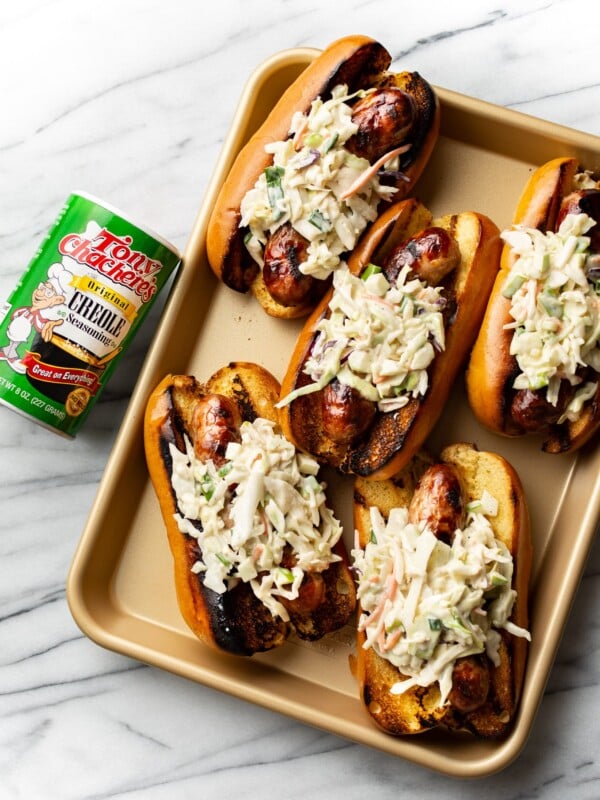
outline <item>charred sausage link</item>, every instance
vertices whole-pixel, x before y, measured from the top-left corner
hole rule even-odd
[[[466,515],[465,506],[461,484],[457,472],[451,465],[443,464],[436,464],[431,466],[423,473],[416,487],[409,506],[409,521],[414,524],[425,523],[436,537],[450,544],[455,530],[464,526]]]
[[[291,599],[284,597],[279,597],[280,603],[291,613],[297,615],[310,613],[316,609],[325,600],[325,582],[322,575],[316,572],[306,572],[298,590],[298,595],[295,599]]]
[[[544,390],[535,391],[530,389],[522,389],[515,392],[511,405],[511,417],[524,431],[544,433],[559,420],[566,404],[566,396],[567,392],[562,389],[568,385],[563,381],[561,385],[561,396],[556,406],[551,404],[544,395]]]
[[[230,442],[239,441],[239,427],[241,423],[241,416],[235,403],[227,397],[216,394],[211,394],[205,396],[198,401],[193,411],[192,428],[191,432],[196,456],[204,461],[213,460],[216,466],[221,466],[225,461],[225,454],[227,446]]]
[[[269,294],[279,303],[288,307],[298,306],[307,301],[313,289],[314,283],[312,276],[305,275],[300,272],[299,265],[305,261],[309,242],[288,223],[278,228],[268,239],[264,253],[263,278]]]
[[[325,435],[333,441],[339,444],[346,445],[358,439],[369,427],[376,413],[376,404],[361,395],[359,391],[335,379],[322,391],[322,425]]]
[[[460,262],[460,251],[455,238],[446,230],[440,227],[433,226],[426,229],[400,245],[391,252],[383,266],[387,279],[391,282],[395,282],[402,268],[408,265],[413,273],[423,281],[432,286],[439,285],[447,275],[457,268]]]
[[[490,672],[489,663],[485,657],[468,656],[457,660],[454,666],[452,676],[452,688],[448,697],[449,703],[460,712],[465,713],[474,711],[484,704],[488,696],[490,685]]]
[[[372,164],[387,153],[405,142],[413,125],[415,117],[415,110],[413,101],[409,94],[394,85],[375,90],[357,101],[352,108],[352,121],[358,126],[358,130],[346,143],[345,147],[353,154],[365,158]]]

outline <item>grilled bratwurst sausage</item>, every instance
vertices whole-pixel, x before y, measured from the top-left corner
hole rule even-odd
[[[241,423],[241,416],[235,403],[230,399],[222,395],[210,394],[201,398],[196,402],[193,413],[192,425],[195,456],[204,460],[212,459],[216,466],[221,466],[225,461],[225,452],[229,443],[235,441],[239,441],[239,427]]]
[[[352,122],[358,125],[358,131],[346,142],[346,148],[353,154],[366,159],[373,164],[380,158],[402,144],[410,134],[415,118],[416,111],[413,99],[408,93],[395,86],[389,86],[371,92],[352,106]]]
[[[376,412],[376,405],[363,396],[359,391],[335,379],[326,386],[322,394],[322,419],[323,429],[327,436],[339,444],[348,444],[361,436],[371,424]]]
[[[468,656],[457,660],[453,670],[452,679],[452,688],[448,697],[450,704],[458,711],[462,713],[473,712],[484,705],[488,697],[490,686],[490,669],[489,662],[485,656]]]
[[[314,290],[315,279],[311,276],[301,274],[299,267],[305,259],[308,246],[308,240],[295,230],[289,222],[278,228],[269,238],[265,247],[263,271],[263,280],[271,296],[279,303],[285,306],[298,306],[304,304]]]
[[[458,475],[454,467],[448,464],[435,464],[426,470],[419,480],[409,506],[409,520],[415,524],[426,523],[436,537],[450,544],[455,531],[463,526],[466,515],[462,489]]]
[[[440,227],[432,226],[424,230],[394,250],[387,259],[384,269],[387,278],[391,281],[396,279],[404,266],[408,265],[414,274],[429,285],[434,286],[441,284],[445,277],[460,264],[460,252],[456,240],[450,232]]]

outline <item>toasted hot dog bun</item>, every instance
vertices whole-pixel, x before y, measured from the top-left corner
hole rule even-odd
[[[299,448],[341,471],[371,479],[386,479],[403,468],[421,447],[441,414],[451,389],[476,337],[497,271],[501,245],[498,228],[487,216],[473,212],[451,214],[435,219],[423,204],[412,197],[390,207],[364,236],[349,261],[349,270],[359,276],[370,262],[380,266],[394,248],[427,228],[436,226],[449,232],[458,245],[460,256],[458,266],[442,282],[448,312],[445,318],[445,349],[437,354],[428,369],[429,386],[425,395],[410,398],[407,405],[394,411],[377,412],[367,430],[357,440],[347,444],[332,440],[323,430],[322,391],[301,395],[280,408],[280,423],[286,435]],[[299,336],[282,383],[282,401],[291,393],[313,381],[303,370],[316,340],[315,326],[329,312],[330,290],[308,319]]]
[[[486,489],[498,502],[498,514],[489,518],[496,538],[505,544],[512,556],[514,569],[512,586],[517,592],[510,620],[525,630],[528,624],[528,587],[531,565],[531,542],[529,516],[521,483],[515,471],[507,461],[497,454],[480,451],[467,442],[447,446],[436,460],[421,451],[393,480],[369,481],[359,478],[355,481],[354,516],[359,548],[364,549],[371,536],[370,507],[377,507],[386,521],[392,509],[409,507],[423,474],[433,463],[448,465],[458,474],[465,503],[479,500]],[[396,667],[372,648],[364,649],[365,634],[359,629],[355,670],[361,699],[371,719],[383,730],[393,735],[416,734],[439,726],[454,730],[464,730],[485,738],[502,736],[509,730],[517,708],[523,682],[528,648],[528,639],[503,631],[499,649],[500,663],[496,667],[487,659],[489,671],[489,687],[484,703],[474,710],[460,711],[450,703],[440,706],[440,690],[437,682],[425,687],[414,686],[397,695],[390,691],[393,685],[404,678]]]
[[[279,396],[279,383],[267,370],[253,363],[233,362],[220,369],[204,383],[186,375],[166,375],[149,397],[144,419],[144,443],[149,474],[159,502],[173,559],[176,596],[183,619],[198,638],[211,647],[230,654],[247,656],[281,646],[293,629],[301,639],[314,640],[346,623],[355,606],[355,590],[342,540],[334,546],[334,552],[342,558],[317,575],[314,585],[319,589],[318,602],[312,597],[296,600],[288,606],[289,620],[275,615],[255,596],[247,582],[240,581],[222,594],[206,587],[201,573],[191,571],[201,552],[199,540],[181,531],[174,516],[181,513],[173,484],[173,447],[185,453],[185,439],[196,445],[198,425],[195,419],[199,403],[211,396],[223,397],[233,401],[241,420],[253,421],[258,417],[275,422],[274,404]],[[305,588],[309,595],[314,586],[310,585]]]
[[[246,231],[240,228],[240,207],[242,200],[263,172],[272,162],[272,155],[265,152],[265,145],[289,138],[291,119],[295,112],[307,113],[316,98],[329,99],[332,88],[341,84],[347,85],[350,92],[390,83],[410,94],[415,110],[415,121],[410,136],[411,149],[402,155],[400,167],[404,175],[394,199],[400,199],[409,193],[423,170],[430,156],[439,132],[439,101],[429,84],[416,72],[388,73],[392,55],[379,43],[367,36],[355,35],[339,39],[326,48],[283,93],[262,124],[238,154],[219,192],[209,222],[206,239],[208,260],[213,271],[226,285],[239,292],[252,291],[268,314],[282,318],[304,317],[316,304],[314,298],[296,306],[283,305],[270,295],[258,266],[246,249],[244,242]]]
[[[475,416],[484,426],[498,434],[511,437],[524,435],[526,431],[512,415],[511,408],[515,394],[513,383],[519,372],[517,360],[510,352],[513,331],[504,327],[514,321],[510,315],[511,299],[502,294],[509,272],[515,261],[515,257],[509,245],[505,244],[502,251],[501,267],[494,285],[480,330],[470,357],[466,378],[468,399]],[[551,160],[535,170],[529,178],[515,209],[513,224],[546,232],[555,230],[562,199],[574,190],[574,176],[583,170],[575,158],[565,157]],[[576,451],[592,437],[600,425],[600,387],[594,397],[586,402],[580,417],[576,420],[551,425],[549,429],[539,431],[546,438],[542,450],[556,454]]]

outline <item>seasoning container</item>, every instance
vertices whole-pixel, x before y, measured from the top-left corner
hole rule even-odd
[[[180,261],[178,250],[155,233],[134,223],[118,210],[87,194],[74,192],[67,200],[15,289],[0,310],[0,403],[50,429],[69,437],[76,435],[163,286]]]

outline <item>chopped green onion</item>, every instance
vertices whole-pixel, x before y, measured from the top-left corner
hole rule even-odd
[[[279,571],[283,576],[285,578],[286,582],[291,583],[294,581],[294,575],[292,571],[292,570],[283,567],[279,567]]]
[[[234,462],[230,461],[224,464],[218,471],[218,473],[217,473],[219,477],[225,477],[233,468],[233,463]]]
[[[529,388],[533,390],[538,390],[543,388],[549,385],[549,380],[548,376],[543,374],[539,374],[529,380]]]
[[[304,139],[304,144],[311,148],[317,148],[321,144],[322,140],[322,136],[319,134],[314,132],[307,135]]]
[[[401,620],[396,619],[390,624],[385,626],[386,633],[390,633],[398,629],[403,630],[404,626]]]
[[[377,544],[377,538],[375,533],[373,529],[371,528],[370,532],[369,541],[370,543]]]
[[[442,621],[438,618],[428,618],[428,622],[430,630],[433,631],[437,631],[441,630],[442,626]]]
[[[226,557],[219,553],[216,553],[216,556],[223,565],[227,567],[231,566],[231,564],[230,560],[226,558]]]
[[[564,310],[561,302],[551,295],[544,292],[538,295],[538,301],[547,314],[553,317],[559,318],[559,319],[563,317]]]
[[[309,216],[308,221],[310,223],[322,232],[329,232],[332,228],[332,224],[330,220],[323,215],[319,209],[315,209]]]
[[[365,165],[368,165],[369,162],[365,159],[361,157],[348,152],[345,156],[345,162],[348,167],[353,168],[361,172],[365,169]]]
[[[525,280],[525,277],[521,275],[514,275],[506,282],[502,290],[502,295],[506,298],[511,298],[516,292],[523,284]]]
[[[202,493],[208,502],[210,501],[214,493],[215,488],[214,483],[212,479],[209,475],[204,475],[201,480],[200,487]]]
[[[415,371],[411,371],[406,376],[402,382],[394,388],[394,394],[398,396],[415,390],[419,383],[419,374]]]
[[[325,143],[323,147],[323,154],[327,154],[337,143],[339,137],[339,133],[335,132]]]
[[[279,202],[283,199],[284,195],[281,179],[284,173],[283,167],[272,166],[265,169],[265,174],[267,189],[267,194],[271,208],[275,212],[274,219],[278,219],[283,213],[279,207]]]
[[[372,275],[382,273],[382,268],[372,263],[369,263],[361,274],[360,276],[363,281],[365,281]]]

